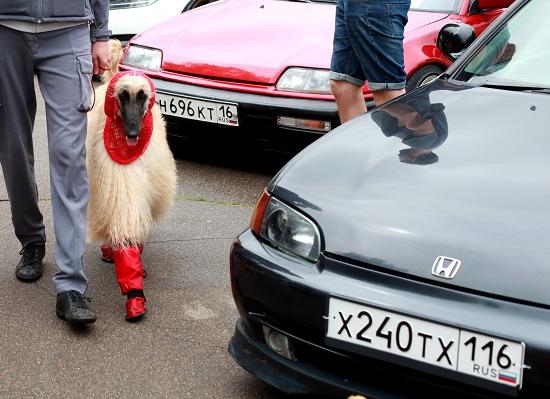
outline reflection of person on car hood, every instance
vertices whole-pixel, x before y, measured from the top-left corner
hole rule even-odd
[[[373,113],[372,118],[380,127],[384,135],[401,139],[403,143],[410,147],[399,152],[401,162],[423,165],[434,163],[438,161],[438,156],[431,151],[440,146],[448,137],[448,127],[443,104],[431,104],[428,97],[413,97],[408,102],[390,104]]]

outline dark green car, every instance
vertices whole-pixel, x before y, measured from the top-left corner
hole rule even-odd
[[[550,0],[518,0],[447,71],[436,80],[380,108],[342,125],[301,152],[272,180],[257,205],[250,228],[235,240],[231,250],[231,277],[233,293],[240,317],[228,349],[236,362],[251,373],[284,392],[338,396],[359,393],[371,399],[431,397],[488,398],[505,397],[546,398],[550,389],[550,170],[550,44]],[[468,34],[459,25],[449,26],[439,48],[452,55],[463,50],[456,44]]]

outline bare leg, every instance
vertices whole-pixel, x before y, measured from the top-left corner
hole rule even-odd
[[[361,87],[346,81],[340,80],[331,80],[331,88],[336,100],[341,123],[344,123],[353,118],[368,111],[365,102]]]
[[[373,98],[375,103],[377,107],[379,107],[385,103],[401,95],[405,94],[405,89],[401,89],[397,90],[386,90],[374,91],[373,94]]]
[[[353,118],[367,112],[367,109],[362,91],[362,88],[349,82],[341,80],[331,80],[331,88],[336,100],[341,123],[344,123]],[[405,89],[401,89],[397,90],[382,90],[373,92],[373,98],[376,105],[378,107],[391,100],[404,94],[405,94]]]

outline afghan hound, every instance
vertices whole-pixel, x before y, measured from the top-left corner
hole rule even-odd
[[[134,320],[139,318],[146,313],[143,282],[144,272],[141,260],[143,245],[154,222],[167,212],[174,200],[176,185],[176,171],[175,162],[167,142],[165,124],[155,99],[155,88],[150,78],[143,74],[135,72],[118,72],[115,67],[106,73],[106,83],[96,89],[96,103],[88,118],[87,163],[90,191],[88,210],[88,235],[90,240],[102,242],[102,260],[114,262],[116,278],[123,295],[127,295],[126,306],[126,320]],[[118,54],[113,54],[113,62],[118,61]],[[116,43],[110,47],[116,49]]]

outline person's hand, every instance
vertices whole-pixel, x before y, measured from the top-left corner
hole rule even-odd
[[[111,68],[111,55],[109,46],[107,41],[97,41],[92,44],[92,50],[93,72],[94,75],[100,75],[103,71]]]

